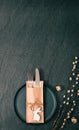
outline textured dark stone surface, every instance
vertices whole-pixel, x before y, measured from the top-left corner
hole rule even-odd
[[[71,68],[72,66],[71,64],[73,59],[75,55],[79,55],[79,2],[75,0],[53,0],[49,1],[41,0],[0,0],[0,130],[45,130],[51,130],[52,123],[54,119],[52,119],[47,123],[43,125],[38,126],[28,125],[24,124],[16,115],[14,109],[13,103],[15,94],[20,87],[20,86],[24,84],[27,78],[27,72],[32,71],[37,67],[40,69],[41,73],[41,79],[45,80],[48,84],[50,84],[53,89],[55,89],[55,86],[59,84],[63,86],[63,91],[59,93],[55,94],[57,95],[61,102],[61,97],[64,92],[64,91],[68,85],[68,78],[71,72]],[[78,125],[74,125],[69,121],[64,129],[65,130],[69,129],[70,130],[78,130],[79,128],[79,123],[76,124]],[[77,105],[76,111],[72,114],[75,116],[79,117],[79,110],[78,112],[79,107]]]

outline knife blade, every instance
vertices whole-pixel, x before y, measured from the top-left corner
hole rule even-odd
[[[35,87],[40,87],[40,78],[39,69],[37,67],[35,70]]]

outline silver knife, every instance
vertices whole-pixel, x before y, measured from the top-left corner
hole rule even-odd
[[[40,78],[39,69],[37,67],[35,70],[35,87],[40,87]]]

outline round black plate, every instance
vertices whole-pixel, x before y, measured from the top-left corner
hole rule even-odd
[[[51,89],[45,86],[44,87],[44,114],[45,122],[47,122],[53,115],[55,111],[57,103],[56,100],[55,96]],[[26,119],[26,88],[24,84],[17,92],[15,96],[14,102],[14,106],[16,113],[20,119],[24,121],[25,123]]]

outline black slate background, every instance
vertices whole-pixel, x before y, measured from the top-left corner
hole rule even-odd
[[[33,0],[0,0],[0,130],[45,130],[51,130],[52,122],[53,124],[54,117],[48,122],[45,124],[38,126],[28,125],[24,123],[17,117],[15,113],[13,104],[14,100],[14,97],[17,91],[25,82],[27,78],[27,72],[32,71],[34,75],[34,70],[37,66],[40,70],[41,74],[41,78],[49,84],[50,84],[52,88],[55,92],[56,93],[56,97],[59,98],[59,99],[61,103],[62,95],[68,85],[68,76],[69,78],[71,72],[72,62],[74,58],[74,56],[79,56],[79,2],[76,0],[73,1],[69,0]],[[79,128],[79,123],[76,124],[78,125],[74,125],[69,121],[68,120],[67,124],[64,129],[65,130],[69,129],[70,130],[78,130]],[[59,93],[58,94],[55,90],[55,86],[58,85],[62,85],[63,87],[63,91]],[[73,116],[76,116],[79,120],[79,105],[77,105],[77,107],[74,113],[73,112]]]

